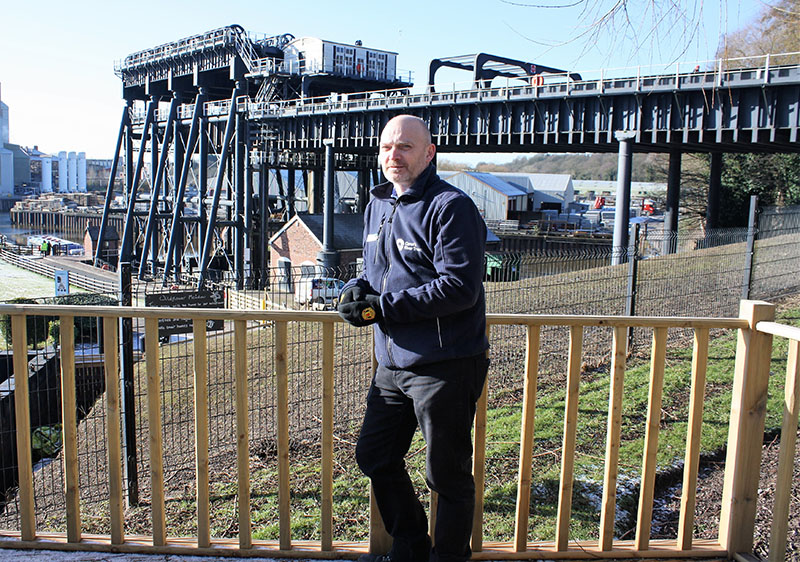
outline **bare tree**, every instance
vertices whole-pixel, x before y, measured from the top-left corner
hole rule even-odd
[[[732,59],[741,59],[731,62],[730,67],[760,66],[764,61],[748,58],[760,55],[782,53],[794,53],[794,56],[785,56],[774,62],[776,64],[796,63],[800,61],[800,4],[800,0],[780,0],[772,5],[765,4],[758,18],[748,25],[723,37],[717,53],[717,58]]]
[[[649,52],[654,60],[676,59],[686,54],[693,44],[704,39],[705,0],[500,0],[506,4],[536,10],[563,9],[565,18],[574,20],[574,31],[567,40],[550,40],[541,37],[533,38],[524,33],[517,32],[533,43],[552,48],[568,45],[574,45],[580,48],[581,55],[601,44],[608,46],[607,50],[617,58],[622,53],[630,53],[630,59],[642,51]],[[727,2],[723,0],[714,0],[719,3],[720,17],[727,20]]]

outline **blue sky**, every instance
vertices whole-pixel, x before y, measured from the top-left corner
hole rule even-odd
[[[677,25],[661,25],[657,37],[638,36],[643,48],[635,50],[630,33],[607,33],[592,41],[567,41],[586,31],[575,8],[537,8],[529,5],[571,4],[566,0],[489,0],[380,2],[356,0],[340,2],[309,0],[291,2],[230,0],[214,2],[205,1],[119,2],[115,0],[70,2],[45,0],[7,3],[0,9],[0,82],[3,102],[9,106],[11,143],[38,147],[45,152],[85,151],[89,158],[111,158],[122,106],[120,81],[113,73],[114,62],[133,52],[237,22],[250,32],[272,35],[288,33],[350,43],[360,38],[365,46],[398,52],[398,69],[410,70],[419,85],[426,81],[428,64],[431,58],[484,52],[577,71],[663,62],[712,59],[721,33],[739,28],[753,19],[764,4],[759,0],[684,0],[691,10],[701,14],[701,25],[685,52],[676,52],[675,45],[683,44]],[[651,14],[631,13],[632,29],[648,30]],[[442,75],[445,81],[462,81],[466,74]],[[508,161],[513,155],[498,155],[498,161]],[[633,0],[632,4],[646,5],[645,0]]]

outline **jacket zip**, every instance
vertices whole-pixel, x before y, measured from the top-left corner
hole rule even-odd
[[[436,318],[437,330],[439,341],[440,348],[444,348],[443,344],[441,328],[440,319],[438,316]]]
[[[391,253],[387,251],[386,244],[391,233],[393,218],[399,203],[399,199],[395,199],[392,205],[392,209],[388,219],[384,218],[379,226],[378,233],[378,246],[383,252],[386,264],[381,285],[381,293],[384,292],[390,271],[392,266],[391,257]],[[383,325],[386,335],[386,346],[387,356],[391,364],[394,365],[391,349],[392,342],[387,323]],[[380,237],[382,233],[384,224],[387,228],[382,241]],[[376,264],[377,262],[377,250],[376,252]]]

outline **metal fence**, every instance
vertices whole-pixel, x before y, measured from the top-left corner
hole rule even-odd
[[[575,253],[501,253],[488,258],[485,286],[488,313],[521,313],[734,317],[743,295],[764,300],[799,291],[800,208],[762,211],[757,228],[718,232],[681,232],[674,242],[675,254],[660,255],[665,243],[660,228],[634,233],[624,264],[611,266],[611,250]],[[180,494],[194,468],[191,439],[194,431],[192,409],[192,334],[175,334],[161,338],[162,402],[168,404],[162,424],[166,492]],[[365,393],[371,377],[371,332],[337,323],[334,432],[337,443],[337,463],[352,466],[354,439],[362,416]],[[107,485],[91,475],[105,467],[105,409],[93,406],[104,390],[92,372],[102,345],[96,323],[77,323],[76,340],[87,342],[75,352],[84,359],[86,375],[78,378],[78,395],[85,397],[78,436],[81,468],[81,499],[88,504],[102,502],[108,497]],[[229,471],[235,448],[233,325],[226,321],[218,330],[208,331],[210,454],[212,473]],[[290,418],[293,453],[315,455],[320,425],[321,364],[294,359],[314,356],[322,341],[319,331],[304,325],[288,332],[290,364],[304,366],[290,374]],[[272,325],[250,322],[248,353],[250,380],[249,422],[252,454],[268,463],[275,457],[277,400],[274,382],[274,337]],[[146,418],[146,379],[143,362],[143,319],[134,319],[130,328],[131,384],[125,419],[131,426],[126,438],[128,497],[133,497],[145,513],[149,492],[148,424]],[[32,389],[32,396],[49,414],[34,425],[43,437],[36,483],[36,513],[47,513],[47,506],[63,502],[61,462],[51,462],[59,443],[47,443],[47,435],[56,435],[60,416],[57,387],[58,368],[52,367],[42,375],[42,388]],[[298,296],[298,288],[315,276],[346,280],[358,271],[351,267],[319,274],[303,270],[271,270],[267,291],[226,291],[227,307],[296,309],[333,306],[336,300],[325,297],[308,301]],[[525,348],[525,330],[518,326],[499,326],[492,333],[490,406],[512,400],[523,392],[517,361]],[[547,326],[541,332],[540,387],[565,384],[568,328]],[[589,327],[584,335],[584,369],[607,369],[611,342],[609,332]],[[1,472],[5,498],[0,515],[0,526],[9,529],[18,525],[14,478],[16,460],[11,454]],[[34,318],[29,331],[42,337],[32,345],[31,357],[45,363],[57,361],[52,319]],[[182,291],[186,286],[141,283],[133,292],[133,301],[151,294]],[[628,339],[631,352],[646,350],[651,342],[633,330]],[[6,452],[14,431],[0,427],[0,449]],[[13,418],[13,409],[0,405],[3,420]],[[39,521],[41,528],[60,528],[61,522]],[[748,234],[752,239],[752,260],[748,260]]]

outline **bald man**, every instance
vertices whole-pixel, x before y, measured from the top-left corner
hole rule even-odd
[[[366,411],[356,450],[358,466],[370,478],[383,521],[394,542],[388,555],[365,554],[360,562],[466,561],[471,555],[469,544],[474,508],[475,487],[471,469],[472,451],[471,430],[477,401],[484,386],[488,367],[484,293],[483,286],[486,226],[470,197],[438,177],[432,163],[436,150],[425,122],[409,114],[392,118],[381,132],[379,161],[387,182],[374,187],[365,215],[363,273],[345,286],[340,297],[339,314],[354,326],[373,325],[375,353],[378,364],[368,393]],[[433,549],[426,516],[405,468],[404,458],[418,426],[426,443],[427,486],[439,494]]]

